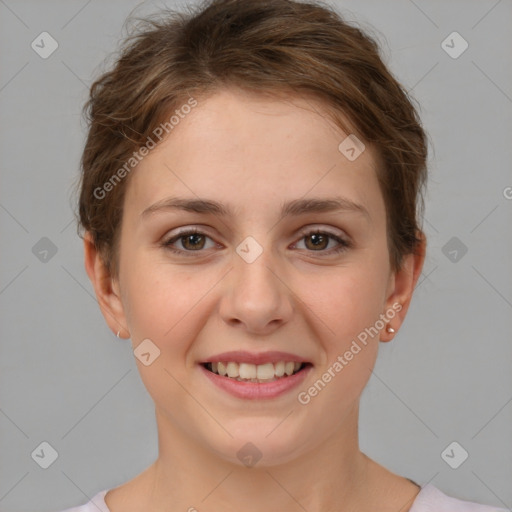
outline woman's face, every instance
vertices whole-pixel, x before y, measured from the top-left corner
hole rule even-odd
[[[321,104],[310,100],[279,101],[226,89],[201,102],[179,121],[168,138],[146,156],[132,173],[125,199],[121,235],[119,281],[115,282],[107,322],[113,317],[130,332],[141,377],[156,406],[160,435],[184,436],[213,453],[240,464],[251,449],[263,457],[259,464],[278,464],[298,456],[339,435],[356,436],[358,401],[376,360],[379,339],[390,340],[382,321],[388,319],[397,330],[405,313],[411,284],[402,285],[390,268],[386,229],[385,205],[377,182],[373,149],[347,151],[348,137],[322,115]],[[308,363],[296,376],[283,376],[269,383],[241,382],[230,376],[215,375],[202,364],[220,360],[232,363],[227,370],[266,378],[282,371],[279,361]],[[178,206],[154,207],[172,199]],[[396,303],[405,303],[401,313]],[[197,234],[183,235],[193,229]]]

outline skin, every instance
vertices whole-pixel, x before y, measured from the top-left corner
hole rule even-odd
[[[160,355],[149,367],[135,359],[143,382],[155,404],[159,443],[159,457],[149,468],[129,482],[109,491],[105,501],[112,512],[181,510],[238,511],[284,510],[289,511],[407,511],[420,489],[405,478],[387,470],[360,452],[357,433],[360,396],[373,370],[379,344],[394,337],[383,328],[306,406],[298,402],[297,393],[308,389],[349,348],[353,340],[397,302],[403,307],[389,323],[397,332],[403,322],[424,261],[425,240],[414,254],[405,256],[403,268],[395,273],[390,266],[384,202],[376,176],[377,155],[371,145],[352,163],[337,148],[346,135],[326,118],[321,103],[305,98],[274,99],[226,88],[201,101],[132,172],[125,197],[120,246],[120,270],[117,278],[108,274],[88,235],[84,237],[85,264],[103,314],[112,331],[131,338],[134,350],[147,337],[160,349]],[[237,349],[255,352],[278,350],[299,354],[314,365],[303,385],[275,399],[251,401],[233,397],[218,389],[201,373],[198,363],[215,354]],[[327,198],[339,195],[365,207],[369,216],[351,211],[306,213],[278,220],[282,202],[303,198]],[[141,220],[140,214],[145,208],[169,196],[212,199],[232,208],[236,215],[222,217],[178,210],[164,210]],[[352,242],[352,246],[337,254],[332,251],[340,244],[330,237],[317,248],[301,230],[326,230]],[[190,242],[177,238],[172,247],[188,254],[175,254],[161,244],[186,227],[195,227],[207,236]],[[264,250],[254,262],[248,264],[235,250],[247,236],[252,236]],[[252,469],[244,466],[235,453],[250,440],[263,456]]]

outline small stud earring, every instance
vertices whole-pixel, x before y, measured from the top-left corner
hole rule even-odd
[[[120,331],[118,331],[117,334],[117,338],[120,338]]]
[[[395,329],[393,328],[389,325],[388,325],[386,329],[388,333],[395,333]]]

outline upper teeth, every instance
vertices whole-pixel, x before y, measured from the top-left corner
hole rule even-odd
[[[297,362],[281,362],[274,363],[267,363],[259,365],[246,363],[228,362],[215,362],[211,363],[211,368],[213,372],[222,376],[226,376],[233,378],[267,380],[276,377],[281,377],[285,374],[290,376],[301,367],[301,363]]]

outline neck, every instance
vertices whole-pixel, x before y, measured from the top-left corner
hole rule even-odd
[[[145,495],[151,497],[148,510],[207,510],[228,512],[235,511],[255,512],[263,510],[289,510],[302,508],[311,512],[349,510],[360,510],[368,494],[369,472],[369,459],[359,450],[357,428],[357,405],[335,432],[321,443],[313,441],[308,450],[300,447],[282,459],[288,460],[271,465],[255,464],[252,468],[228,460],[179,430],[165,417],[157,412],[157,420],[159,436],[159,457],[145,473]]]

